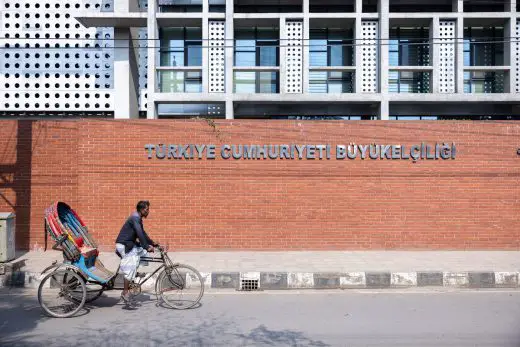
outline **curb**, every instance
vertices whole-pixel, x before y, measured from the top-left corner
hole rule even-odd
[[[243,291],[271,290],[312,289],[384,289],[418,287],[459,288],[520,288],[520,272],[478,272],[474,271],[462,272],[351,272],[347,273],[329,272],[223,272],[200,273],[205,281],[205,290],[218,289],[233,289]],[[17,271],[0,274],[0,288],[38,288],[41,278],[41,273]],[[156,275],[144,284],[143,288],[153,288],[156,280]],[[122,282],[122,278],[119,274],[115,282]]]

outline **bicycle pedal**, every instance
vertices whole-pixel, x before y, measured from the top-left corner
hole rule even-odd
[[[146,273],[142,272],[137,272],[135,276],[137,278],[142,278],[146,277]]]

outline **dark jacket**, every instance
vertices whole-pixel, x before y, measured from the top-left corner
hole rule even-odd
[[[118,236],[115,242],[125,245],[125,251],[126,253],[130,252],[133,247],[137,245],[145,249],[145,250],[151,245],[156,245],[148,236],[144,230],[141,216],[137,212],[133,212],[128,218],[122,227]]]

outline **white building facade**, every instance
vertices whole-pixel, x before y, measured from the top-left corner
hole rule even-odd
[[[520,12],[516,0],[497,1],[469,0],[165,0],[4,0],[0,8],[0,115],[4,117],[43,116],[93,116],[113,118],[185,118],[198,117],[244,119],[520,119]]]

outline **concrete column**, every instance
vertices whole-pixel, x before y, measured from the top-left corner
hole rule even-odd
[[[429,37],[430,39],[430,63],[434,68],[432,72],[431,81],[431,93],[440,93],[440,74],[437,68],[440,64],[440,39],[439,41],[440,33],[440,26],[438,17],[433,17],[430,23]]]
[[[387,98],[382,98],[379,107],[379,112],[378,116],[379,120],[389,120],[389,103]]]
[[[303,0],[303,52],[302,62],[303,64],[302,78],[303,84],[303,93],[309,93],[309,73],[310,65],[309,61],[310,57],[310,51],[309,47],[310,43],[310,29],[309,6],[309,0]]]
[[[362,89],[363,82],[362,77],[363,70],[362,63],[363,58],[362,45],[363,40],[362,29],[362,20],[360,16],[357,16],[355,20],[354,36],[355,40],[354,39],[355,47],[354,45],[355,55],[355,93],[361,93]]]
[[[147,34],[148,36],[148,72],[147,74],[148,96],[147,119],[158,119],[157,110],[155,103],[155,94],[157,90],[156,67],[158,59],[158,53],[160,45],[158,27],[156,16],[158,11],[157,0],[148,0]]]
[[[114,28],[114,35],[114,98],[117,104],[115,108],[114,118],[121,119],[138,118],[138,66],[137,62],[135,58],[135,53],[132,47],[131,32],[129,28]]]
[[[379,49],[378,53],[379,67],[379,89],[380,93],[385,94],[389,93],[388,92],[389,59],[389,0],[379,0],[378,4],[379,14]]]
[[[226,6],[225,43],[225,83],[226,105],[226,119],[234,119],[233,104],[233,85],[234,47],[234,23],[233,19],[234,11],[234,0],[226,0]]]
[[[225,105],[226,120],[227,119],[234,119],[234,103],[232,98],[226,98]]]
[[[509,31],[509,39],[505,39],[511,42],[506,42],[505,47],[505,65],[510,65],[510,70],[509,74],[506,88],[509,87],[508,92],[513,93],[517,93],[517,74],[518,70],[517,61],[517,52],[516,48],[520,45],[519,40],[520,38],[517,37],[517,19],[516,14],[517,0],[507,0],[506,6],[506,10],[510,11],[510,20],[506,30],[505,31]]]
[[[288,92],[286,88],[287,84],[286,76],[287,72],[286,65],[286,54],[288,41],[287,36],[286,17],[280,17],[279,22],[279,38],[280,42],[279,55],[279,62],[280,62],[279,66],[280,70],[279,75],[279,90],[282,95]]]
[[[464,93],[464,27],[463,16],[459,14],[457,18],[456,25],[456,70],[455,74],[456,82],[456,93]]]
[[[355,0],[355,10],[356,14],[354,32],[354,58],[355,74],[354,76],[355,80],[354,93],[361,93],[363,81],[362,80],[362,59],[363,59],[361,42],[362,44],[362,16],[361,18],[362,10],[362,6],[363,0]]]
[[[452,8],[453,12],[463,13],[463,6],[464,0],[453,0],[452,3]]]
[[[208,93],[209,91],[209,44],[209,25],[208,21],[209,11],[209,0],[202,0],[202,93]]]
[[[362,12],[362,8],[363,0],[355,0],[355,11],[357,14],[361,14]]]
[[[506,74],[505,85],[505,92],[512,93],[516,92],[516,73],[517,69],[516,62],[516,48],[518,45],[516,35],[516,17],[511,16],[508,22],[505,26],[504,35],[506,37],[504,47],[504,65],[510,66],[509,74]]]

